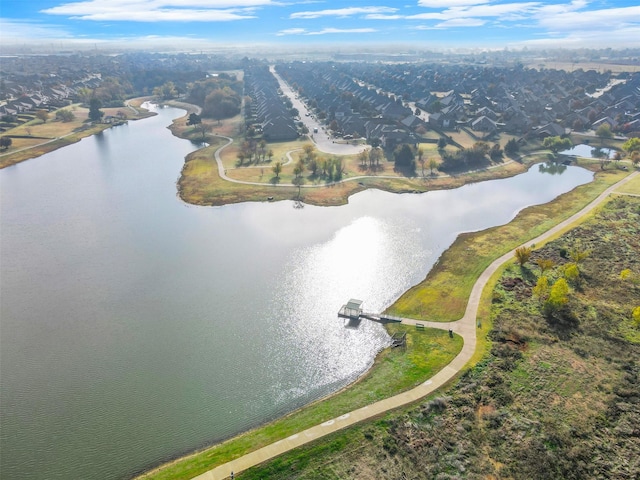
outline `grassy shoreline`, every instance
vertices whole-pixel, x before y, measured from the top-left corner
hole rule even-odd
[[[78,142],[84,138],[94,135],[114,126],[113,124],[100,123],[94,124],[85,123],[88,113],[88,109],[75,105],[63,108],[62,110],[71,109],[76,117],[73,121],[65,123],[53,120],[43,123],[39,120],[33,120],[7,131],[2,135],[9,137],[16,135],[23,137],[7,151],[3,151],[0,157],[0,169],[5,168],[42,155]],[[140,97],[128,101],[127,106],[119,108],[102,108],[108,115],[115,115],[117,111],[122,111],[127,116],[126,120],[138,120],[157,115],[141,107],[142,103],[151,99],[151,97]],[[37,142],[42,139],[47,141]]]

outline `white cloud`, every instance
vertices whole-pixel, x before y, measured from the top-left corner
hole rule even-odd
[[[280,31],[276,33],[277,36],[296,35],[301,35],[307,33],[306,29],[302,28],[288,28],[290,29],[285,29]]]
[[[436,28],[441,28],[464,27],[476,27],[484,25],[487,21],[475,18],[456,18],[458,19],[453,19],[442,22],[436,25]]]
[[[572,32],[563,36],[550,36],[544,38],[514,42],[508,46],[517,48],[526,46],[540,48],[553,48],[561,45],[565,48],[579,48],[587,46],[596,46],[599,48],[624,48],[630,46],[630,39],[635,39],[640,38],[640,27],[636,26],[615,29],[604,35],[601,30],[588,30]],[[633,43],[637,46],[637,41]]]
[[[418,5],[424,7],[437,9],[461,6],[468,6],[473,5],[490,3],[491,0],[419,0]]]
[[[88,0],[84,1],[64,3],[58,6],[42,10],[41,13],[68,16],[75,19],[102,21],[127,21],[150,22],[173,21],[185,22],[190,21],[229,21],[256,18],[253,14],[255,8],[278,4],[270,0],[240,0],[236,1],[226,0]]]
[[[552,14],[548,11],[542,10],[538,16],[539,24],[549,29],[567,31],[596,29],[601,31],[605,29],[611,29],[615,30],[621,27],[633,24],[640,27],[640,6],[584,11],[577,14],[573,12],[554,13]],[[639,37],[635,37],[636,43]]]
[[[315,31],[310,31],[306,29],[302,28],[291,28],[289,29],[281,30],[276,34],[277,36],[294,35],[302,35],[313,36],[331,34],[343,34],[366,33],[372,33],[378,31],[371,28],[359,28],[347,29],[329,28],[325,28],[321,30]]]
[[[403,19],[406,17],[402,15],[397,15],[375,14],[369,14],[364,16],[365,19],[370,20],[398,20]]]
[[[361,28],[347,29],[329,28],[325,28],[319,31],[311,32],[306,33],[306,35],[314,35],[337,34],[341,34],[348,33],[346,34],[365,33],[373,33],[378,30],[371,28]]]
[[[350,7],[338,9],[331,9],[315,11],[307,11],[292,13],[289,18],[296,19],[313,19],[330,16],[335,17],[345,17],[357,15],[392,14],[399,10],[396,8],[377,6],[369,6],[367,7]]]
[[[489,17],[495,17],[504,20],[513,20],[533,14],[540,3],[538,2],[524,2],[520,3],[510,3],[489,5],[487,4],[471,6],[458,6],[449,8],[440,12],[425,13],[408,16],[407,18],[421,20],[433,19],[448,20],[458,18]]]
[[[17,21],[0,19],[0,30],[2,33],[2,43],[18,43],[23,42],[28,39],[33,40],[43,40],[47,41],[57,39],[69,39],[74,37],[69,32],[56,25],[42,24],[25,21]]]

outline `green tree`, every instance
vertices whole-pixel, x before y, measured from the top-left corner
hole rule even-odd
[[[491,148],[489,152],[489,155],[492,160],[496,161],[501,159],[503,155],[503,151],[499,144],[495,143]]]
[[[279,178],[279,176],[282,170],[282,163],[280,162],[276,162],[272,168],[273,173],[274,173],[276,178]]]
[[[0,137],[0,148],[7,150],[12,144],[12,139],[8,137],[3,137]]]
[[[549,295],[549,279],[545,276],[540,276],[532,290],[532,294],[536,297],[542,301],[546,301]]]
[[[104,112],[100,110],[102,104],[100,100],[96,98],[91,98],[89,105],[89,111],[88,118],[93,122],[97,122],[101,120],[104,114]]]
[[[192,126],[198,125],[198,124],[202,123],[202,119],[201,119],[200,115],[199,115],[195,113],[191,113],[188,118],[187,125]]]
[[[396,167],[404,169],[415,169],[415,165],[414,154],[413,150],[411,146],[407,144],[401,144],[395,149],[393,154]]]
[[[556,155],[559,151],[571,149],[573,145],[569,138],[563,138],[559,136],[554,136],[552,137],[546,137],[543,141],[543,146],[551,150]]]
[[[512,156],[516,154],[519,150],[519,145],[515,138],[510,138],[512,139],[508,140],[506,144],[504,149],[505,153],[509,156]]]
[[[56,110],[55,119],[67,123],[72,121],[76,118],[75,117],[74,113],[70,110],[66,109],[62,109],[57,111]]]
[[[518,247],[515,251],[514,255],[517,262],[522,266],[524,266],[530,259],[532,251],[532,248],[524,246],[520,247]]]
[[[601,146],[603,143],[604,139],[609,139],[613,138],[613,133],[612,133],[610,125],[607,123],[603,123],[597,128],[596,133],[596,135],[600,138]]]
[[[447,141],[444,137],[440,137],[438,140],[437,144],[437,148],[440,150],[443,150],[446,146],[448,142]]]
[[[579,268],[577,264],[573,262],[566,265],[564,269],[564,275],[566,279],[574,284],[574,285],[579,284],[580,280],[580,272]]]
[[[568,301],[569,287],[567,281],[563,278],[559,278],[553,285],[550,290],[548,298],[546,302],[546,306],[552,311],[557,310],[565,305]]]
[[[623,143],[622,148],[623,150],[629,154],[636,151],[640,151],[640,138],[636,137],[632,137]]]
[[[632,316],[634,323],[637,328],[640,328],[640,306],[637,307],[632,310]]]

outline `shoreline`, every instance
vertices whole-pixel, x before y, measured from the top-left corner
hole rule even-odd
[[[6,151],[0,154],[0,169],[9,167],[41,156],[64,147],[78,142],[83,139],[100,133],[119,124],[97,123],[99,124],[88,125],[80,130],[75,129],[60,136],[48,140],[39,144],[28,146],[12,151]],[[149,101],[154,97],[137,97],[125,101],[123,108],[130,112],[134,112],[132,117],[128,117],[126,121],[137,121],[157,115],[141,107],[142,103]],[[12,137],[9,133],[8,137]]]

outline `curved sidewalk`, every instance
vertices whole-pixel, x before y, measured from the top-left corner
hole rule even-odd
[[[240,472],[273,458],[295,448],[356,423],[369,419],[393,409],[407,405],[430,394],[450,380],[463,368],[472,357],[476,348],[476,319],[482,293],[491,276],[505,263],[514,258],[515,248],[491,263],[476,281],[472,289],[464,316],[459,320],[451,323],[454,331],[463,337],[464,343],[462,350],[451,362],[435,375],[420,385],[410,390],[342,415],[247,454],[195,477],[196,480],[221,480],[229,477],[232,472]],[[609,187],[594,200],[578,212],[539,236],[523,244],[527,246],[540,243],[570,227],[573,223],[591,211],[600,204],[615,190],[640,174],[636,171],[615,184]],[[402,323],[411,324],[421,323],[430,328],[449,328],[447,323],[428,322],[410,319],[403,319]]]

